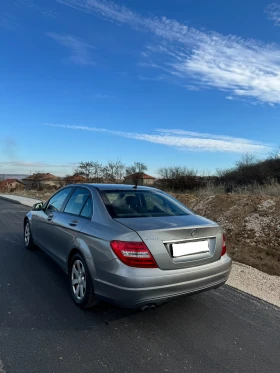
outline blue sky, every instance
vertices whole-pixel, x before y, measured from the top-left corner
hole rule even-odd
[[[0,67],[1,80],[0,91],[0,173],[28,173],[40,170],[60,175],[72,172],[79,161],[96,160],[105,163],[111,160],[120,160],[127,164],[140,160],[148,165],[148,173],[155,174],[159,167],[181,165],[212,173],[218,168],[230,167],[245,153],[256,154],[260,159],[275,151],[280,146],[280,4],[261,0],[213,0],[120,1],[92,0],[2,0],[0,7],[1,54]]]

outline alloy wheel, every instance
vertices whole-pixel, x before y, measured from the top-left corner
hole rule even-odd
[[[80,301],[84,298],[86,291],[86,275],[85,268],[81,260],[77,259],[78,260],[75,260],[72,266],[71,276],[72,290],[74,295],[76,299]]]
[[[30,226],[28,222],[27,222],[25,226],[25,234],[24,232],[25,246],[27,247],[29,245],[30,239]]]

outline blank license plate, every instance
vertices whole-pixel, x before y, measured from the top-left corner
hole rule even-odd
[[[201,253],[205,253],[209,252],[208,240],[204,240],[202,241],[194,241],[186,243],[174,244],[172,244],[173,253],[173,257],[176,257],[189,255]]]

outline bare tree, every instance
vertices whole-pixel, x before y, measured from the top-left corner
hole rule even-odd
[[[121,182],[123,180],[125,173],[125,167],[126,167],[124,163],[120,161],[118,161],[116,162],[115,175],[116,181]]]
[[[104,176],[103,173],[103,166],[100,162],[96,161],[94,162],[92,162],[92,178],[93,178],[95,182],[101,182]]]
[[[275,151],[271,152],[270,156],[268,157],[272,159],[276,159],[276,160],[280,158],[280,145]]]
[[[93,173],[93,171],[94,165],[92,161],[88,161],[84,162],[80,162],[77,168],[76,167],[75,173],[85,176],[88,179],[90,179]]]
[[[132,175],[133,184],[138,185],[141,178],[141,174],[148,169],[146,165],[144,163],[138,162],[134,162],[133,165],[126,167],[126,175]]]
[[[40,190],[42,187],[42,177],[44,173],[41,171],[35,171],[37,172],[33,173],[32,177],[31,181],[32,180],[31,184],[30,189],[35,190]]]
[[[236,166],[239,168],[250,166],[255,164],[257,160],[255,155],[249,153],[245,153],[242,157],[240,161],[236,162]]]
[[[137,173],[141,173],[147,170],[148,168],[144,163],[138,162],[134,162],[133,165],[126,167],[126,175],[129,175]]]
[[[199,187],[201,182],[197,175],[197,171],[181,166],[174,166],[172,167],[165,167],[161,168],[156,172],[162,177],[162,182],[167,189],[184,191],[182,190],[193,190]]]
[[[110,161],[105,168],[107,176],[108,179],[113,182],[119,182],[123,179],[125,171],[125,164],[120,161]]]
[[[77,174],[85,176],[86,178],[95,182],[102,182],[104,179],[113,182],[120,181],[124,177],[125,169],[125,164],[120,161],[111,161],[107,163],[109,164],[104,165],[98,161],[89,161],[85,162],[81,162],[75,171]]]

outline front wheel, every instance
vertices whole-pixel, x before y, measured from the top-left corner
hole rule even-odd
[[[71,296],[76,305],[77,305],[81,308],[86,308],[95,307],[99,302],[94,293],[94,290],[91,278],[85,260],[81,254],[77,253],[71,259],[69,269],[69,278],[70,290]]]
[[[33,250],[35,247],[32,236],[31,231],[30,223],[27,219],[24,225],[24,240],[25,248],[28,250]]]

